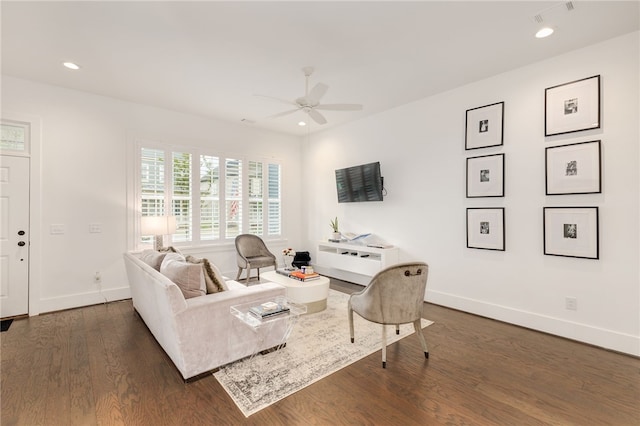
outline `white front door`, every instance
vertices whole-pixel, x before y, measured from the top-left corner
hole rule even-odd
[[[1,246],[0,255],[0,318],[28,314],[29,290],[29,175],[30,159],[25,157],[2,155],[0,159],[0,242]]]

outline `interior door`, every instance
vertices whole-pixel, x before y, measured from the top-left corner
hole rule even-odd
[[[0,160],[0,242],[1,246],[0,255],[0,318],[28,314],[29,274],[29,175],[30,159],[26,157],[1,155]]]

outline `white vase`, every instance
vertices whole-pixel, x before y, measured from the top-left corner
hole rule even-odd
[[[286,255],[282,257],[284,258],[284,266],[285,270],[292,270],[294,269],[292,265],[292,264],[294,257],[292,256]]]
[[[335,240],[340,240],[341,238],[341,233],[339,232],[334,232],[332,235],[332,239]]]

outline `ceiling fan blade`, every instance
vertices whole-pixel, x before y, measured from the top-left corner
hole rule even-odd
[[[317,123],[322,125],[327,123],[327,121],[323,115],[314,109],[310,109],[308,112],[309,116]]]
[[[286,111],[273,115],[266,117],[269,118],[276,118],[287,115],[291,114],[298,111],[299,109],[297,108],[295,109]]]
[[[289,105],[296,105],[296,103],[292,101],[279,98],[271,96],[258,94],[254,94],[253,96],[258,97],[260,97],[276,101]]]
[[[347,111],[355,111],[362,110],[363,106],[359,104],[323,104],[316,107],[315,108],[315,109],[324,110]]]
[[[319,101],[325,94],[328,90],[328,86],[322,83],[317,83],[305,97],[308,103],[312,104]]]

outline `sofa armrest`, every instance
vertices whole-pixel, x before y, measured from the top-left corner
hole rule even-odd
[[[128,252],[124,254],[125,266],[131,291],[134,307],[138,310],[146,310],[143,305],[148,305],[147,300],[154,294],[154,302],[167,303],[169,305],[161,309],[167,309],[165,313],[171,312],[176,313],[182,311],[188,307],[182,293],[175,283],[165,276],[144,262],[135,255]],[[161,307],[150,304],[149,307],[150,311],[157,310]],[[159,293],[166,293],[166,296],[160,296]]]

